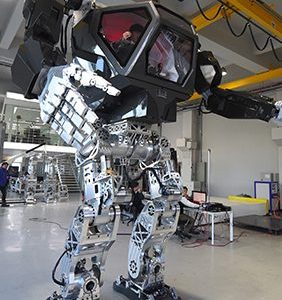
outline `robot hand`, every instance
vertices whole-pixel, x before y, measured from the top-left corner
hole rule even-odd
[[[54,67],[49,70],[45,87],[39,97],[41,112],[41,117],[44,122],[50,124],[53,129],[57,132],[66,143],[76,148],[81,156],[86,157],[97,152],[98,145],[97,140],[97,132],[101,127],[101,123],[98,119],[97,114],[88,107],[83,98],[77,89],[81,86],[94,86],[106,92],[111,95],[115,96],[119,95],[120,91],[112,86],[108,81],[95,73],[84,70],[79,65],[71,64],[72,65]]]
[[[118,96],[120,93],[120,91],[114,87],[113,87],[111,83],[110,83],[102,77],[93,72],[88,71],[83,69],[78,65],[74,63],[71,63],[69,67],[66,67],[63,71],[63,75],[66,80],[67,81],[73,79],[78,82],[82,86],[86,87],[95,86],[95,87],[104,91],[108,94],[112,96]]]

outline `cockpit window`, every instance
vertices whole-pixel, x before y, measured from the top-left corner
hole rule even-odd
[[[100,29],[99,31],[101,36],[111,51],[115,56],[121,65],[125,66],[131,55],[138,44],[151,20],[149,15],[146,9],[142,8],[133,9],[124,11],[104,13],[101,19]]]
[[[172,30],[168,29],[162,29],[155,42],[150,50],[148,54],[147,69],[147,73],[150,75],[171,81],[177,83],[182,84],[189,73],[191,68],[191,62],[193,50],[193,41],[186,37],[180,35]]]

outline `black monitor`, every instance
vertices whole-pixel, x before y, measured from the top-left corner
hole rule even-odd
[[[207,196],[206,192],[198,191],[192,191],[192,198],[193,202],[197,203],[202,204],[207,202]]]

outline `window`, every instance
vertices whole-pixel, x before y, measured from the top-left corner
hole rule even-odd
[[[106,44],[122,66],[125,66],[132,54],[134,50],[140,41],[147,27],[150,22],[150,18],[148,12],[143,8],[138,8],[129,10],[116,12],[104,13],[102,17],[99,32],[100,35]]]
[[[162,29],[151,49],[148,54],[147,71],[148,74],[157,77],[171,81],[177,83],[182,84],[187,76],[191,68],[191,63],[193,48],[193,41],[177,33],[170,29]]]

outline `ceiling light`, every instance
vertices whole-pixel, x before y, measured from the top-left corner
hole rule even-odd
[[[226,76],[227,74],[227,70],[223,67],[221,68],[222,74],[222,76]]]

